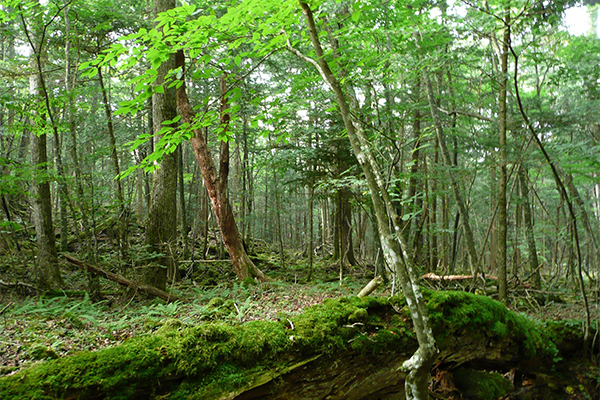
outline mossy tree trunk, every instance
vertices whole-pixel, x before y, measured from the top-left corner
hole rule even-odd
[[[403,368],[408,371],[405,382],[406,399],[422,400],[429,398],[428,381],[430,368],[438,352],[422,294],[417,283],[417,274],[400,233],[403,225],[397,213],[386,186],[378,164],[371,150],[372,146],[364,132],[363,122],[353,116],[360,115],[358,103],[352,87],[348,86],[345,92],[338,78],[331,70],[322,48],[312,11],[309,5],[299,0],[308,28],[308,33],[316,54],[316,60],[307,57],[289,45],[290,50],[301,58],[315,66],[324,80],[334,93],[353,151],[366,177],[378,225],[378,231],[384,256],[389,265],[395,269],[409,307],[419,346],[410,359],[403,363]]]
[[[254,321],[243,324],[206,323],[187,327],[180,321],[170,319],[155,333],[131,338],[119,346],[94,352],[80,352],[72,356],[37,364],[16,374],[0,378],[0,392],[3,400],[84,398],[89,399],[155,398],[172,399],[190,398],[205,399],[264,399],[279,400],[302,399],[399,399],[411,390],[406,372],[397,370],[418,346],[413,335],[408,334],[412,324],[398,313],[406,304],[402,297],[382,298],[353,296],[325,301],[285,320],[277,321]],[[517,376],[526,371],[530,381],[545,368],[562,366],[551,362],[558,355],[566,357],[580,338],[578,327],[568,323],[548,322],[545,327],[508,310],[500,303],[485,297],[457,291],[451,292],[430,292],[425,294],[433,328],[440,347],[432,387],[438,398],[450,398],[451,385],[440,384],[440,376],[452,377],[456,367],[468,365],[470,375],[477,376],[480,384],[487,377],[476,370],[513,370]],[[540,381],[513,389],[519,394],[545,382],[541,375]],[[539,396],[522,398],[564,398],[564,386],[557,385],[556,396]],[[454,382],[459,386],[461,380],[458,373]],[[591,378],[589,387],[597,385],[595,379]],[[506,394],[485,398],[498,398]]]

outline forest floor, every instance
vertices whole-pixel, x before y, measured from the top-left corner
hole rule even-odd
[[[338,267],[327,267],[322,262],[315,267],[315,279],[309,283],[297,283],[305,271],[293,268],[279,269],[274,262],[263,262],[260,267],[276,280],[271,283],[244,285],[236,281],[227,263],[216,264],[195,273],[196,280],[184,279],[175,283],[169,288],[186,301],[169,303],[127,291],[113,282],[104,279],[100,281],[104,300],[93,303],[84,293],[86,279],[83,272],[63,264],[63,276],[71,292],[41,295],[32,295],[0,287],[0,376],[14,373],[27,366],[44,360],[62,357],[83,350],[96,350],[117,345],[131,337],[150,333],[158,329],[169,319],[177,319],[186,324],[193,325],[215,320],[236,323],[260,319],[274,320],[302,312],[306,308],[327,299],[357,294],[373,275],[365,268],[348,269],[340,285]],[[547,288],[545,293],[533,293],[529,289],[515,288],[510,308],[542,320],[582,320],[585,316],[583,303],[578,293],[563,286]],[[27,281],[27,268],[15,274],[13,269],[1,267],[3,281]],[[591,294],[589,303],[593,320],[600,320],[598,301]],[[391,284],[375,291],[376,296],[390,296]],[[215,281],[216,276],[225,283],[203,286],[197,282]]]

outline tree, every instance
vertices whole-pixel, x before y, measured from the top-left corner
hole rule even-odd
[[[155,267],[148,267],[148,271],[145,277],[146,282],[161,289],[165,288],[167,276],[171,279],[175,276],[177,267],[175,259],[175,252],[177,232],[177,211],[176,196],[178,173],[177,151],[169,148],[160,161],[160,165],[153,173],[153,181],[146,227],[146,242],[150,247],[151,251],[162,254],[159,260],[161,266]],[[168,59],[162,62],[157,70],[157,77],[155,85],[164,89],[152,93],[152,117],[155,146],[164,138],[160,133],[163,127],[168,125],[177,115],[175,95],[175,88],[163,87],[170,70],[175,70],[175,55],[171,54]],[[160,13],[168,11],[176,6],[175,0],[154,0],[153,14],[156,19]],[[154,27],[161,29],[157,21]]]
[[[228,139],[222,140],[220,146],[220,160],[218,173],[204,134],[200,129],[194,129],[190,141],[203,176],[204,183],[209,195],[223,239],[224,244],[228,251],[235,271],[239,279],[243,279],[247,277],[253,277],[265,282],[268,278],[254,264],[246,252],[233,213],[229,200],[228,191],[229,157],[229,146]],[[178,110],[185,124],[194,124],[195,115],[186,92],[184,81],[176,90]],[[221,102],[219,123],[222,134],[226,134],[230,121],[227,88],[227,76],[223,75],[220,80]],[[185,64],[183,52],[178,53],[177,67],[183,71]]]
[[[309,37],[316,55],[316,60],[308,57],[289,45],[290,50],[317,68],[322,78],[329,86],[334,94],[354,153],[365,174],[377,220],[380,239],[384,255],[389,265],[393,266],[398,276],[410,310],[419,345],[418,350],[403,365],[409,372],[405,381],[406,399],[425,399],[429,398],[428,385],[429,370],[438,353],[421,291],[416,282],[416,270],[407,252],[400,233],[402,226],[383,181],[379,166],[371,152],[371,146],[365,134],[362,122],[354,116],[358,115],[357,101],[352,88],[348,86],[344,89],[330,67],[323,50],[311,7],[300,0],[300,6],[304,15]]]
[[[31,163],[35,168],[36,174],[32,190],[33,216],[36,233],[37,250],[36,273],[39,287],[43,289],[53,289],[63,287],[64,283],[59,270],[52,214],[50,186],[48,173],[47,140],[46,132],[57,129],[43,72],[44,56],[47,37],[47,29],[61,9],[47,23],[43,21],[43,10],[39,4],[35,4],[31,18],[36,21],[33,30],[30,30],[24,11],[19,7],[20,18],[31,50],[31,66],[33,73],[30,79],[30,94],[34,99],[38,99],[43,105],[37,107],[30,117],[32,122],[32,140]]]

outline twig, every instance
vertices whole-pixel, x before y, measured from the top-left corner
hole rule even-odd
[[[7,308],[8,309],[13,303],[12,301],[4,307],[0,312],[0,315],[4,313],[4,310],[5,312]]]
[[[358,326],[364,326],[364,324],[365,323],[357,322],[350,325],[345,325],[342,327],[349,328],[356,328]]]

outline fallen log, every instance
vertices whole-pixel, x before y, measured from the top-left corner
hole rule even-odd
[[[73,257],[65,253],[65,258],[69,264],[91,272],[130,288],[141,291],[160,298],[168,302],[181,301],[182,299],[175,295],[164,291],[152,286],[129,279],[84,262]]]
[[[473,280],[475,276],[471,275],[438,275],[434,273],[427,273],[418,278],[421,279],[439,281],[456,281]],[[497,276],[487,275],[483,276],[478,274],[478,278],[483,278],[491,280],[498,280]]]
[[[101,399],[187,398],[208,399],[377,399],[403,398],[405,373],[398,369],[417,349],[408,309],[402,297],[380,298],[351,298],[331,299],[308,309],[302,314],[274,321],[254,321],[244,324],[210,323],[189,327],[176,320],[169,321],[154,334],[133,338],[119,346],[95,352],[83,352],[63,359],[53,360],[0,379],[0,392],[5,400],[32,398],[49,400],[70,398]],[[480,369],[509,370],[522,368],[531,376],[540,368],[553,366],[553,359],[557,354],[551,338],[538,324],[508,310],[500,303],[485,297],[462,292],[437,292],[425,291],[425,295],[440,354],[435,370],[436,374],[451,380],[454,368],[468,366],[468,371]],[[497,399],[507,394],[496,392]],[[497,374],[489,378],[505,379]],[[453,387],[450,381],[443,390]],[[478,375],[479,381],[488,375]]]

